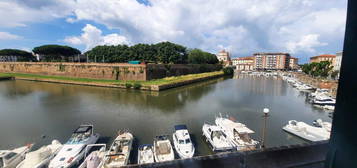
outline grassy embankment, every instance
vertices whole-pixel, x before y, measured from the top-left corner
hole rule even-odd
[[[143,86],[147,88],[152,86],[156,86],[167,85],[194,80],[210,77],[221,75],[223,75],[223,71],[217,71],[215,72],[211,72],[196,74],[192,74],[172,77],[168,77],[160,79],[153,80],[147,81],[129,81],[115,80],[99,79],[79,78],[60,76],[56,76],[40,75],[34,74],[12,73],[0,73],[0,77],[14,77],[20,79],[36,80],[41,81],[45,81],[63,83],[71,83],[87,85],[86,84],[90,85],[93,84],[100,86],[100,85],[105,86],[110,86],[129,87],[133,87],[137,86],[141,87]]]

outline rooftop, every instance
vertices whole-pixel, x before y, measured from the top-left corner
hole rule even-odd
[[[331,58],[336,57],[336,55],[326,54],[322,54],[324,55],[320,55],[311,57],[309,58],[312,59],[324,57],[326,58],[327,57]]]

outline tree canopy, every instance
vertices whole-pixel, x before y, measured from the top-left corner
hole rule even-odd
[[[85,53],[88,57],[91,62],[125,62],[133,60],[137,60],[149,62],[162,63],[187,63],[187,53],[186,48],[180,45],[168,42],[162,42],[155,44],[137,44],[130,47],[126,45],[106,46],[98,46]]]
[[[206,52],[203,51],[199,49],[194,49],[190,51],[189,50],[188,59],[188,63],[193,64],[217,64],[219,62],[216,56],[216,55]]]
[[[0,51],[0,55],[3,56],[16,56],[18,61],[34,61],[35,59],[35,58],[32,54],[32,53],[22,50],[14,49],[3,49],[1,50]]]
[[[81,53],[78,49],[67,46],[57,45],[42,45],[44,46],[35,47],[32,51],[36,54],[42,55],[43,56],[45,61],[57,61],[66,60],[71,56],[75,56],[81,54]]]
[[[322,61],[320,62],[315,62],[308,64],[304,64],[302,67],[302,71],[307,74],[311,75],[315,77],[325,77],[329,76],[329,75],[333,68],[332,63],[329,61]]]

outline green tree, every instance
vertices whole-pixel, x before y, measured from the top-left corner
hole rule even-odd
[[[193,64],[217,64],[219,62],[216,56],[213,54],[206,52],[203,51],[199,49],[193,49],[188,52],[188,63]]]
[[[77,49],[68,46],[56,45],[42,45],[44,46],[35,47],[33,50],[34,53],[43,56],[43,59],[40,61],[49,61],[53,62],[62,61],[69,61],[71,56],[72,58],[82,53]]]
[[[14,49],[4,49],[0,50],[0,56],[15,56],[17,57],[17,61],[23,62],[28,61],[36,61],[36,59],[32,54],[32,53],[22,50]]]
[[[169,42],[160,42],[162,43],[158,43],[155,45],[156,51],[157,49],[158,62],[165,63],[171,63],[178,64],[187,63],[187,53],[186,48],[180,45]]]
[[[302,71],[307,74],[311,75],[315,77],[328,77],[333,68],[330,61],[322,61],[317,63],[315,62],[308,64],[304,64],[302,67]]]

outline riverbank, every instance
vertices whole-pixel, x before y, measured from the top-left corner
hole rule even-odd
[[[185,75],[172,77],[168,77],[160,79],[153,80],[147,81],[135,81],[127,80],[129,81],[118,80],[96,79],[82,78],[78,78],[59,76],[52,76],[31,74],[17,73],[0,73],[0,78],[7,78],[19,80],[24,80],[35,81],[56,83],[80,85],[91,86],[106,87],[128,89],[146,90],[151,91],[159,91],[186,85],[215,78],[224,76],[224,73],[221,71],[214,71],[216,72],[211,72],[196,74]]]
[[[299,73],[295,72],[294,74],[297,79],[302,82],[307,84],[311,85],[316,88],[321,88],[328,89],[330,90],[330,94],[334,97],[336,96],[337,92],[338,85],[338,81],[334,80],[330,80],[322,78],[315,78],[303,73]]]

